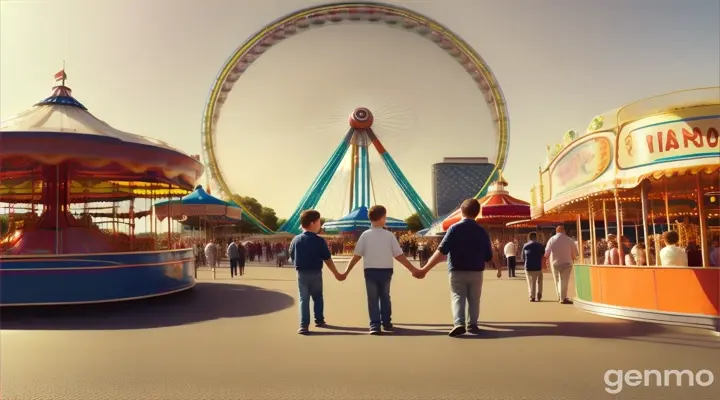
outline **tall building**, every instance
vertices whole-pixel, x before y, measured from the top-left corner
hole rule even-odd
[[[492,173],[495,166],[485,157],[445,157],[443,161],[432,165],[432,186],[433,210],[437,216],[442,216],[454,211],[463,200],[475,196]]]

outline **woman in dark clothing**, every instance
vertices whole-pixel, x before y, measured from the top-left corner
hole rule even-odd
[[[238,262],[239,274],[240,276],[244,275],[244,270],[246,262],[247,250],[243,244],[238,241],[238,251],[239,255]]]

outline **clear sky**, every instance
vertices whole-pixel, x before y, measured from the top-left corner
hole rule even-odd
[[[495,143],[484,104],[462,69],[432,44],[408,33],[378,27],[357,26],[314,29],[272,48],[238,83],[225,106],[218,133],[220,164],[239,194],[254,196],[284,217],[291,212],[348,127],[344,120],[354,106],[367,105],[378,113],[377,133],[420,194],[430,203],[430,165],[445,156],[494,156]],[[720,85],[720,3],[716,0],[437,0],[391,1],[432,17],[462,36],[484,57],[499,80],[510,111],[511,145],[506,177],[515,196],[526,199],[545,155],[545,145],[559,141],[568,128],[583,131],[593,116],[637,99],[681,89]],[[200,154],[200,122],[208,91],[222,64],[236,47],[271,20],[302,7],[321,2],[307,0],[0,0],[0,118],[5,119],[27,108],[49,92],[54,74],[66,59],[70,85],[77,97],[97,116],[120,129],[162,139],[187,152]],[[378,199],[405,214],[410,213],[384,172],[377,172],[375,185]],[[342,213],[344,177],[338,177],[319,208],[333,217]]]

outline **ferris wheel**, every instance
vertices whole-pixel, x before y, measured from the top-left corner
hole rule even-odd
[[[441,24],[412,10],[389,4],[370,2],[343,2],[310,7],[289,14],[272,22],[260,30],[239,47],[225,63],[215,80],[205,107],[202,126],[202,142],[204,161],[212,179],[222,193],[229,197],[242,207],[218,159],[217,135],[218,125],[222,111],[234,86],[261,57],[272,47],[304,32],[329,26],[348,24],[383,25],[414,33],[433,43],[461,66],[481,93],[491,118],[494,138],[497,145],[494,160],[495,169],[482,186],[478,187],[477,197],[482,195],[506,162],[509,144],[509,124],[506,103],[499,84],[489,67],[478,53],[460,37]],[[315,208],[329,179],[337,169],[344,153],[352,154],[351,208],[368,205],[371,195],[370,181],[367,163],[367,144],[374,144],[395,181],[420,217],[424,225],[428,226],[434,216],[409,183],[370,127],[372,123],[372,111],[359,104],[351,114],[349,131],[313,183],[283,228],[292,232],[302,209]],[[273,232],[247,209],[243,209],[243,218],[267,233]],[[475,128],[480,135],[481,128]]]

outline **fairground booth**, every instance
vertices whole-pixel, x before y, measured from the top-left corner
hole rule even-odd
[[[539,184],[531,193],[532,218],[539,220],[575,220],[580,255],[574,269],[576,292],[575,305],[586,311],[615,317],[720,330],[720,278],[718,238],[720,231],[720,150],[718,134],[720,127],[720,88],[715,87],[671,93],[633,103],[594,118],[583,136],[568,132],[562,144],[548,147],[548,163],[539,170]],[[676,232],[679,239],[677,246],[687,254],[687,262],[669,262],[660,255],[670,231]]]

